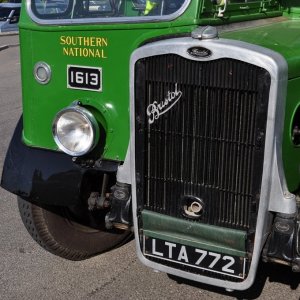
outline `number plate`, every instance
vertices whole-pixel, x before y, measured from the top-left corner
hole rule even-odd
[[[143,251],[145,256],[155,257],[155,258],[180,264],[217,273],[229,276],[243,279],[245,276],[246,259],[243,257],[233,256],[219,253],[181,244],[170,242],[155,238],[144,236],[144,247]]]
[[[68,65],[67,68],[67,87],[73,89],[89,90],[98,91],[102,91],[102,68],[90,67],[76,66],[72,65]]]

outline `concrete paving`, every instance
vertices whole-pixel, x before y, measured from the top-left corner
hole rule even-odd
[[[14,47],[19,45],[19,35],[15,33],[3,33],[1,34],[0,35],[0,51],[8,48],[9,47]]]

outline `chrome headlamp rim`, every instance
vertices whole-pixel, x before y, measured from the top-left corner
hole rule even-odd
[[[96,145],[98,143],[100,131],[98,123],[96,119],[92,113],[87,109],[83,107],[76,105],[75,105],[63,109],[57,113],[53,121],[52,128],[52,132],[54,140],[59,149],[67,154],[71,155],[72,156],[81,156],[86,154],[90,152]],[[60,140],[57,133],[57,124],[63,114],[68,113],[66,112],[71,112],[80,114],[88,124],[92,130],[91,131],[92,136],[91,137],[92,143],[85,150],[81,151],[73,151],[65,147]]]

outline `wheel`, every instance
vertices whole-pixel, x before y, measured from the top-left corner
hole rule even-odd
[[[75,207],[41,206],[18,197],[18,204],[21,217],[26,228],[35,241],[48,251],[61,257],[71,260],[82,260],[103,252],[110,250],[127,242],[132,236],[131,231],[111,230],[106,230],[104,224],[105,211],[101,211],[91,212],[86,209],[82,205]]]

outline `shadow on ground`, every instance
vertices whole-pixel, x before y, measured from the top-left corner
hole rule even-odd
[[[259,298],[264,288],[266,281],[279,283],[290,286],[290,290],[296,290],[300,284],[300,273],[296,273],[292,272],[290,267],[286,266],[272,264],[268,263],[268,264],[261,262],[259,266],[255,282],[249,290],[241,291],[227,292],[224,288],[220,288],[199,283],[180,278],[172,275],[169,275],[170,278],[175,280],[180,284],[184,283],[185,284],[216,293],[233,297],[237,299],[255,299]]]

